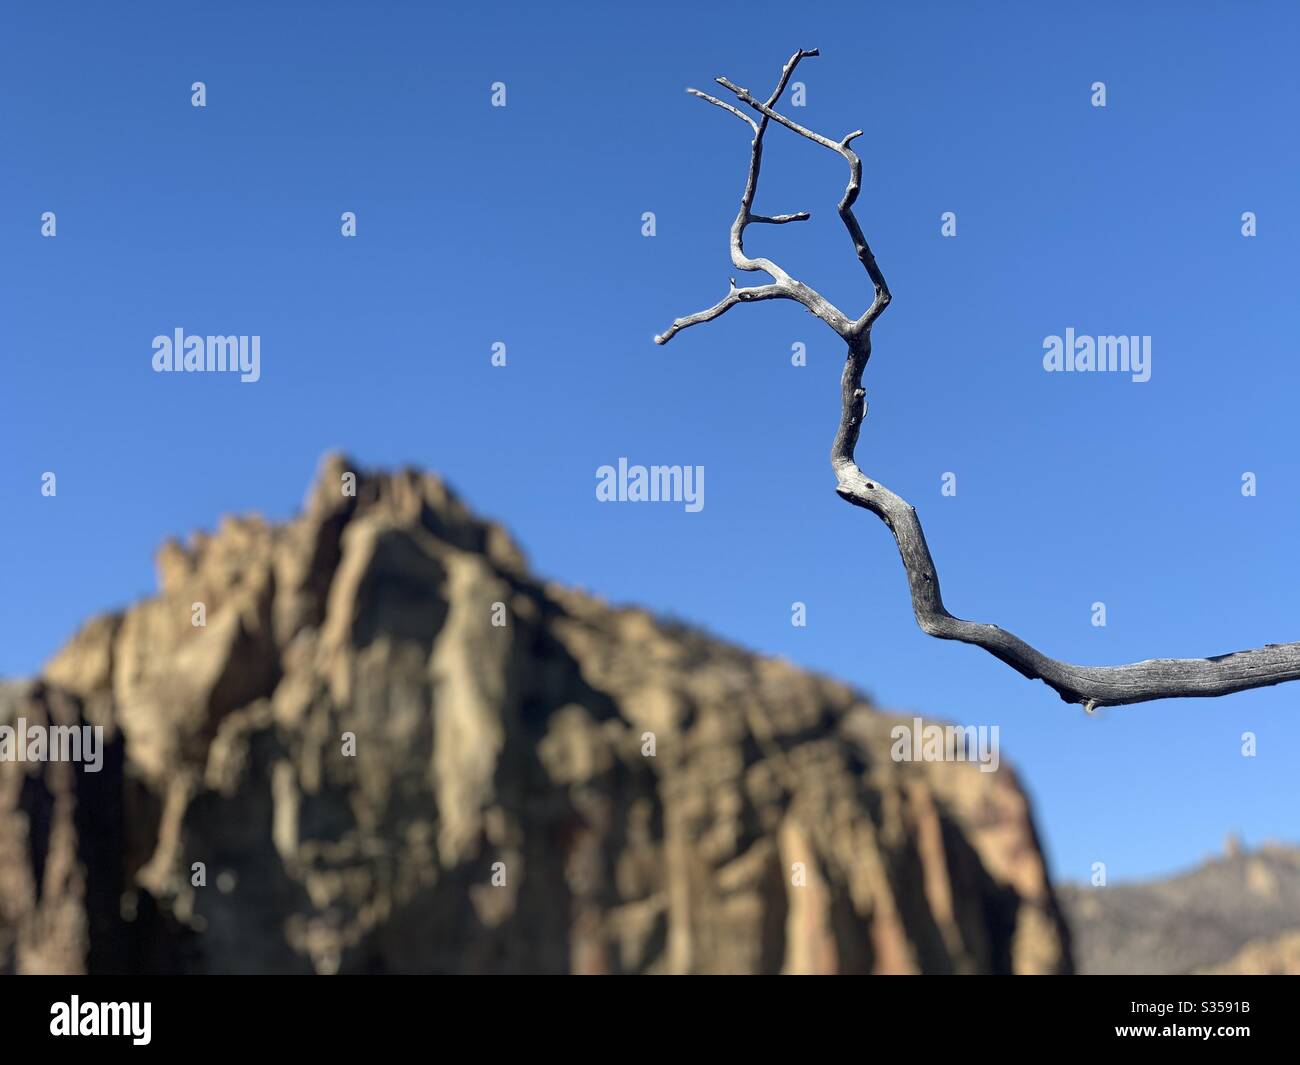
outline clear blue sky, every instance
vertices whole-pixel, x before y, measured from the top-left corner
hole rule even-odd
[[[721,74],[764,94],[795,47],[823,49],[798,72],[808,91],[800,119],[833,137],[867,126],[861,218],[896,297],[876,329],[861,466],[918,506],[953,612],[1006,626],[1058,657],[1089,663],[1210,654],[1299,638],[1296,296],[1300,7],[1290,3],[1039,4],[781,4],[7,3],[0,18],[0,315],[2,675],[29,675],[89,616],[152,593],[154,547],[231,511],[289,516],[327,448],[345,448],[366,465],[412,462],[440,470],[474,507],[513,529],[541,574],[701,624],[723,637],[847,679],[889,707],[1000,727],[1003,751],[1029,785],[1056,874],[1081,879],[1100,860],[1115,880],[1179,868],[1220,847],[1225,834],[1299,839],[1300,686],[1085,714],[976,649],[928,639],[915,627],[895,546],[878,520],[839,501],[826,457],[836,421],[841,350],[834,335],[791,303],[750,305],[655,348],[651,335],[726,292],[727,236],[747,164],[748,133],[737,120],[683,94]],[[809,224],[754,229],[749,243],[857,314],[869,292],[834,211],[845,169],[831,153],[774,127],[757,209],[813,212]],[[180,326],[191,332],[261,335],[261,382],[152,373],[151,338]],[[598,504],[594,470],[619,459],[706,467],[705,509]],[[1152,336],[1153,379],[1043,373],[1043,338],[1065,331]],[[340,237],[341,212],[358,213],[358,238]],[[58,237],[40,237],[41,212],[57,212]],[[1257,212],[1259,236],[1241,237],[1241,212]],[[957,238],[939,236],[943,211],[957,212]],[[193,81],[207,83],[207,109],[190,107]],[[507,343],[508,367],[490,367],[492,342]],[[492,82],[506,82],[508,107],[490,107]],[[45,470],[58,473],[57,498],[39,494]],[[808,627],[790,626],[794,600],[807,603]],[[1258,734],[1258,757],[1240,756],[1245,730]],[[1258,496],[1241,496],[1242,472],[1258,474]],[[1089,105],[1096,80],[1107,83],[1108,107]],[[794,342],[807,343],[808,366],[790,366]],[[644,211],[657,213],[657,236],[640,235]],[[1090,624],[1096,600],[1107,603],[1108,627]],[[958,495],[940,496],[945,471],[957,473]]]

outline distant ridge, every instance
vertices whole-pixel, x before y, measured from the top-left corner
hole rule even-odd
[[[1079,972],[1097,974],[1181,974],[1211,972],[1300,974],[1300,847],[1271,844],[1247,851],[1230,842],[1227,854],[1170,878],[1098,888],[1070,885],[1058,886],[1058,895],[1072,929],[1074,955]]]

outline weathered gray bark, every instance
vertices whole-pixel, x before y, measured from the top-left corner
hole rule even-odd
[[[774,110],[800,60],[819,54],[815,49],[797,51],[783,67],[777,87],[765,103],[725,78],[714,79],[754,112],[757,119],[731,104],[691,88],[688,92],[741,118],[753,128],[751,159],[742,201],[730,234],[731,259],[737,270],[766,272],[773,280],[768,284],[738,289],[733,278],[727,295],[713,307],[677,320],[654,340],[663,345],[683,329],[715,319],[739,303],[780,299],[795,300],[833,329],[848,345],[841,387],[841,416],[830,456],[841,497],[879,516],[895,536],[908,580],[918,626],[930,636],[978,645],[1028,678],[1042,680],[1065,700],[1089,709],[1175,697],[1216,696],[1300,679],[1300,643],[1279,644],[1203,659],[1156,659],[1116,666],[1079,666],[1052,659],[1009,632],[994,625],[957,619],[943,606],[937,573],[914,507],[866,475],[856,465],[855,450],[867,408],[862,378],[871,354],[871,327],[892,300],[889,289],[852,210],[861,186],[861,161],[849,144],[863,133],[855,130],[838,142],[814,133]],[[873,302],[859,318],[851,319],[809,286],[797,281],[768,258],[749,258],[742,245],[746,228],[754,223],[781,224],[808,219],[807,212],[767,217],[753,213],[765,133],[771,120],[841,155],[849,165],[851,177],[837,209],[874,288]]]

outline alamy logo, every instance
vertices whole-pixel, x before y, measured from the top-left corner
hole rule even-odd
[[[239,372],[241,382],[251,383],[260,380],[260,335],[248,336],[186,336],[182,328],[177,327],[172,336],[160,335],[153,339],[152,367],[155,372]]]
[[[134,1045],[149,1045],[151,1038],[151,1003],[105,1002],[81,1002],[78,995],[72,995],[70,1002],[54,1002],[51,1007],[50,1033],[54,1036],[130,1036]]]
[[[89,726],[29,725],[24,717],[19,717],[14,725],[0,725],[0,762],[82,762],[86,772],[95,773],[101,771],[103,758],[103,725]]]
[[[1133,382],[1147,382],[1151,375],[1151,336],[1102,336],[1076,335],[1074,328],[1067,328],[1064,337],[1051,335],[1044,338],[1043,369],[1048,372],[1112,372],[1131,373]]]
[[[891,756],[894,762],[979,762],[981,772],[995,772],[1000,765],[999,726],[972,726],[926,724],[917,716],[910,724],[900,724],[891,728],[890,735],[895,742],[891,747]]]
[[[617,501],[622,502],[683,502],[687,512],[698,512],[704,507],[704,466],[655,466],[629,465],[626,457],[619,457],[617,466],[603,465],[596,470],[596,497],[601,502]]]

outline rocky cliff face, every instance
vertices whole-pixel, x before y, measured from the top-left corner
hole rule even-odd
[[[986,775],[970,764],[897,764],[889,758],[891,718],[842,685],[530,577],[520,553],[502,529],[474,518],[437,478],[414,471],[358,476],[348,495],[349,463],[329,458],[300,518],[282,526],[228,518],[216,533],[161,548],[159,596],[86,625],[33,683],[9,686],[0,697],[0,721],[102,725],[106,748],[100,773],[64,762],[0,762],[0,972],[1066,972],[1069,950],[1024,795],[1007,767]]]

